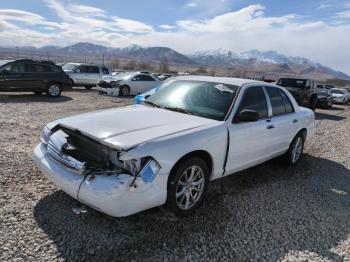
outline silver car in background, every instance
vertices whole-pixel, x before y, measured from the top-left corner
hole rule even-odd
[[[107,75],[111,76],[111,69],[108,67],[99,65],[91,64],[71,63],[67,63],[62,66],[62,68],[69,77],[71,79],[72,85],[73,86],[83,86],[87,89],[91,89],[92,87],[96,86],[98,82],[102,79],[102,77]]]

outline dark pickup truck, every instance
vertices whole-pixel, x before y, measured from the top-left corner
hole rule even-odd
[[[315,110],[317,105],[317,90],[316,86],[317,86],[315,81],[310,79],[306,79],[286,78],[280,78],[277,83],[277,85],[281,86],[287,89],[293,96],[299,105],[308,107],[313,110]]]

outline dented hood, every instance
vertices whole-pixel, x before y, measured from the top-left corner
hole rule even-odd
[[[83,134],[92,138],[119,148],[127,149],[139,144],[145,142],[158,138],[203,126],[217,123],[218,121],[163,109],[140,105],[133,105],[126,107],[104,110],[88,113],[62,119],[55,122],[55,124],[59,124],[70,129],[79,131]]]

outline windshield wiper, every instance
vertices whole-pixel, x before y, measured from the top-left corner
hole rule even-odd
[[[163,106],[165,107],[161,107],[161,108],[177,112],[185,113],[191,115],[198,115],[194,113],[182,108],[177,107]]]
[[[150,105],[154,107],[161,108],[163,108],[161,106],[153,102],[149,101],[144,101],[142,102]]]

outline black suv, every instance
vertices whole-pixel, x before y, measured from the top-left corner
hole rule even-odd
[[[293,95],[298,104],[302,106],[306,106],[313,110],[315,110],[317,105],[317,97],[316,86],[317,86],[315,81],[310,79],[306,79],[284,78],[280,78],[277,83],[277,85],[284,87]]]
[[[47,93],[51,97],[59,97],[63,89],[71,88],[71,83],[68,77],[61,68],[50,61],[38,61],[26,59],[20,59],[22,60],[10,61],[4,61],[2,65],[0,63],[0,91],[11,91],[16,92],[27,91],[31,91],[37,94]]]

